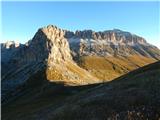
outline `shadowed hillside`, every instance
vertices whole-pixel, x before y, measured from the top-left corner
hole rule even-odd
[[[59,84],[49,83],[43,79],[47,78],[43,72],[39,72],[28,81],[30,81],[27,85],[28,92],[14,101],[2,107],[2,119],[7,120],[12,120],[10,119],[19,120],[37,120],[41,119],[46,120],[78,120],[91,120],[95,119],[99,120],[110,119],[116,120],[115,119],[123,120],[125,119],[132,120],[144,120],[149,119],[158,120],[160,117],[160,110],[158,106],[160,106],[160,76],[160,61],[157,62],[133,71],[116,79],[113,81],[105,83],[91,85],[72,87],[62,85],[64,84]],[[34,82],[36,80],[45,82],[43,84]]]

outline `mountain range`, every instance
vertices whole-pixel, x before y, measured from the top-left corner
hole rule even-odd
[[[52,25],[48,25],[48,26],[38,29],[33,38],[24,44],[17,43],[13,41],[9,41],[5,43],[1,43],[1,63],[2,69],[1,73],[2,81],[1,79],[2,88],[1,86],[2,96],[2,116],[4,111],[4,118],[9,120],[13,117],[16,119],[59,119],[63,120],[64,118],[77,120],[78,118],[85,119],[96,119],[111,118],[117,115],[121,116],[123,118],[128,117],[127,108],[132,114],[131,105],[133,108],[139,104],[138,111],[143,115],[147,115],[142,112],[143,104],[146,106],[145,110],[150,110],[155,109],[149,107],[156,107],[155,103],[159,104],[158,97],[151,99],[151,93],[146,93],[155,91],[154,95],[159,95],[158,89],[159,81],[158,75],[159,73],[159,62],[153,63],[160,60],[160,50],[146,41],[143,37],[124,31],[117,29],[109,30],[101,32],[96,32],[92,30],[88,30],[72,32],[67,30],[64,30]],[[141,99],[141,95],[147,99],[135,104],[135,101]],[[43,118],[40,113],[47,114],[52,118]],[[106,115],[100,116],[99,115],[98,111],[106,111]],[[123,110],[120,110],[120,106],[122,106],[125,102],[127,103]],[[145,105],[151,100],[152,101],[149,106]],[[152,63],[154,64],[141,68],[141,67]],[[83,106],[87,107],[85,111],[82,110]],[[156,86],[155,88],[149,85],[150,83]],[[113,102],[114,103],[113,107],[108,104]],[[91,117],[87,111],[92,111]],[[155,82],[151,82],[152,76]],[[136,91],[140,91],[140,93],[136,95]],[[139,112],[135,112],[131,118],[135,115]],[[63,98],[65,100],[64,105],[62,102]],[[126,101],[121,102],[122,99],[126,99]],[[148,117],[152,118],[152,113]],[[105,109],[109,107],[108,112]],[[32,109],[30,114],[28,110]],[[81,114],[77,114],[81,111],[83,111]],[[80,118],[86,114],[86,117]],[[128,99],[124,98],[128,95]],[[105,105],[104,101],[108,101]],[[15,110],[17,106],[19,110]],[[23,114],[19,112],[23,110]],[[50,102],[52,99],[54,103]],[[119,93],[119,97],[115,97],[118,95]],[[28,107],[27,104],[31,104]],[[72,108],[69,111],[68,108]]]

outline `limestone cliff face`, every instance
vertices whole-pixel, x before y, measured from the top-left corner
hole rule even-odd
[[[46,48],[48,49],[49,53],[48,60],[48,64],[51,65],[55,63],[53,62],[59,62],[57,63],[68,61],[72,61],[72,58],[70,53],[71,53],[69,46],[69,44],[66,38],[64,38],[64,33],[65,35],[64,31],[54,26],[48,26],[47,28],[43,28],[42,30],[45,34],[47,38]]]
[[[36,61],[43,61],[45,60],[49,63],[46,63],[51,66],[55,64],[56,63],[61,63],[67,61],[72,61],[72,57],[71,56],[68,42],[66,38],[64,38],[64,31],[60,29],[55,26],[49,25],[49,26],[39,29],[35,35],[30,43],[30,45],[28,46],[31,51],[34,52],[36,59]]]
[[[11,59],[11,62],[14,58],[14,61],[18,61],[16,62],[22,64],[28,63],[35,62],[40,62],[44,61],[51,65],[52,64],[58,62],[63,62],[69,60],[69,61],[73,59],[72,58],[70,54],[70,51],[68,42],[66,38],[64,38],[64,32],[60,29],[55,26],[49,25],[49,26],[42,28],[39,29],[34,36],[33,39],[26,44],[22,47],[20,48],[18,52],[15,52]]]
[[[108,56],[121,56],[140,55],[156,59],[160,59],[160,50],[156,47],[148,43],[147,42],[144,38],[130,33],[128,32],[116,29],[112,30],[111,30],[100,32],[96,32],[91,30],[77,31],[74,33],[70,32],[66,32],[66,37],[67,37],[70,44],[71,49],[75,55],[83,56],[85,55],[89,55]]]
[[[101,32],[96,32],[91,30],[77,31],[75,33],[71,32],[70,31],[66,32],[66,37],[69,38],[73,38],[71,37],[85,39],[102,40],[117,42],[116,41],[127,43],[138,43],[145,44],[147,43],[145,39],[139,36],[132,34],[128,32],[117,29],[112,29],[114,30],[109,30]]]

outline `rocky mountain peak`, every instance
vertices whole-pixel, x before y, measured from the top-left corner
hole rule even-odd
[[[87,39],[92,38],[93,38],[95,33],[94,31],[90,30],[86,30],[82,31],[76,31],[75,34],[77,37],[84,38],[89,38]]]
[[[15,42],[14,41],[10,41],[1,44],[2,53],[2,57],[3,57],[2,61],[6,62],[12,59],[11,61],[15,61],[19,64],[24,64],[32,62],[37,62],[35,63],[47,61],[49,66],[51,66],[54,64],[67,61],[71,61],[72,59],[68,42],[66,38],[64,37],[65,31],[57,27],[52,25],[47,25],[49,26],[45,27],[38,29],[38,30],[32,39],[27,42],[27,43],[23,45]],[[22,47],[19,47],[20,46]]]
[[[70,31],[61,29],[56,26],[52,25],[48,25],[48,26],[38,29],[38,30],[32,39],[21,48],[20,53],[16,52],[16,58],[18,62],[19,60],[23,58],[22,62],[23,61],[31,62],[31,61],[35,62],[36,61],[47,61],[49,65],[53,66],[52,65],[58,62],[58,63],[72,60],[72,57],[70,53],[75,56],[79,54],[80,55],[92,55],[109,56],[120,55],[127,56],[133,54],[140,54],[144,56],[156,56],[147,52],[148,45],[150,48],[157,49],[153,47],[153,46],[146,42],[146,40],[142,37],[133,34],[129,32],[123,31],[119,29],[115,29],[111,30],[103,31],[96,32],[92,30],[86,30],[80,31],[78,30],[75,32]],[[12,41],[1,45],[2,48],[16,48],[21,45]],[[12,56],[11,53],[10,56]],[[23,55],[26,54],[25,56]],[[9,58],[11,57],[6,57]]]
[[[48,60],[48,64],[53,64],[57,62],[63,62],[72,60],[70,53],[69,45],[67,39],[65,38],[64,37],[65,32],[61,29],[57,28],[56,26],[50,25],[46,27],[44,27],[39,29],[33,38],[31,42],[29,47],[35,50],[37,54],[38,58],[43,58]]]
[[[99,40],[114,41],[120,41],[126,43],[132,42],[133,44],[133,42],[136,43],[146,43],[146,40],[143,38],[136,35],[134,35],[128,32],[123,31],[119,29],[112,29],[114,30],[110,30],[97,32],[91,30],[77,31],[75,32],[75,36],[83,39],[90,39]]]
[[[4,47],[6,49],[10,49],[19,47],[21,44],[19,42],[11,41],[7,41],[6,43],[2,43],[1,46],[2,50]]]
[[[143,38],[137,35],[133,34],[129,32],[123,31],[119,29],[115,29],[111,30],[108,30],[103,32],[105,36],[106,36],[110,37],[106,39],[110,40],[108,39],[115,41],[119,41],[124,43],[128,43],[131,44],[129,43],[136,44],[147,44],[146,40]]]

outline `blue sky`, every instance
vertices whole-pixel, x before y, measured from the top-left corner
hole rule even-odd
[[[34,1],[26,2],[6,2],[2,1],[2,42],[8,40],[15,40],[24,43],[33,37],[38,28],[51,24],[55,25],[61,28],[70,30],[74,31],[77,30],[92,29],[96,31],[100,31],[112,29],[116,28],[131,32],[144,37],[149,42],[160,47],[160,32],[159,28],[160,28],[159,22],[160,16],[160,3],[158,2],[146,1],[142,2],[135,1],[129,2],[110,2],[70,2],[55,2],[51,1],[45,2],[44,1],[38,2],[32,2]]]

